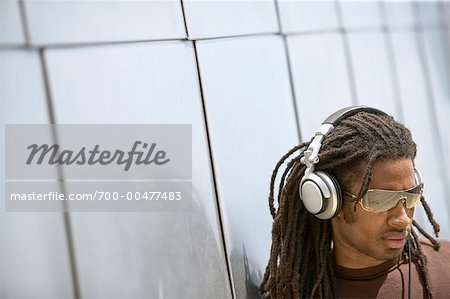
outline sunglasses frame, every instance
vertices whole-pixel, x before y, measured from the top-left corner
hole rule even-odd
[[[406,199],[404,195],[400,195],[397,202],[395,206],[385,211],[381,211],[371,210],[363,206],[362,200],[367,196],[369,192],[376,191],[380,191],[394,193],[408,193],[421,195],[420,196],[421,199],[424,187],[423,183],[420,183],[420,184],[413,187],[409,189],[396,191],[392,190],[378,189],[368,189],[367,191],[361,198],[357,199],[357,196],[349,192],[345,191],[343,193],[353,199],[353,201],[358,201],[358,202],[363,210],[370,212],[377,213],[383,213],[388,211],[396,207],[399,201],[402,200],[405,208],[408,211],[412,209],[417,205],[420,200],[412,207],[410,208],[406,207]],[[418,193],[414,192],[410,192],[420,187],[420,191]]]

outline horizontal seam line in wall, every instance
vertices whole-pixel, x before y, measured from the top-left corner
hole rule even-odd
[[[306,36],[326,34],[336,33],[339,34],[352,34],[371,33],[378,32],[382,33],[387,31],[391,33],[402,32],[418,32],[417,26],[406,27],[400,28],[401,27],[382,26],[375,28],[355,29],[351,30],[339,28],[313,31],[304,31],[281,33],[277,32],[267,33],[257,33],[214,37],[198,38],[181,38],[159,39],[125,41],[99,42],[73,43],[33,44],[28,46],[25,44],[0,44],[0,50],[7,50],[36,49],[34,50],[43,49],[55,49],[74,48],[87,47],[104,46],[117,45],[134,44],[158,42],[183,41],[187,41],[191,42],[193,41],[214,40],[246,37],[261,36]],[[421,31],[448,31],[447,27],[422,27]]]
[[[11,46],[7,45],[5,46],[0,44],[0,49],[5,48],[9,48],[32,49],[39,49],[43,48],[47,49],[70,48],[88,47],[103,46],[117,45],[128,44],[134,44],[154,42],[159,42],[182,41],[189,41],[185,38],[170,38],[168,39],[160,39],[138,40],[120,41],[88,42],[60,43],[38,44],[33,44],[29,46],[24,45],[17,45]]]

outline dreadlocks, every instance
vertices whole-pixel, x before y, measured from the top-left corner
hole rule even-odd
[[[292,148],[276,165],[271,178],[269,200],[269,209],[274,220],[272,230],[272,242],[270,256],[261,287],[262,293],[269,293],[271,298],[333,298],[335,291],[333,266],[331,221],[320,220],[308,213],[298,195],[299,183],[307,168],[300,163],[304,150],[308,147],[309,141]],[[325,171],[333,175],[341,186],[348,186],[352,181],[363,178],[358,198],[362,197],[368,190],[371,180],[374,161],[406,157],[414,159],[416,155],[416,146],[408,129],[389,116],[372,114],[367,112],[360,112],[341,121],[324,139],[319,156],[320,161],[316,166],[316,170]],[[428,298],[433,298],[428,275],[426,259],[421,247],[417,233],[412,227],[411,254],[413,259],[417,260],[420,271],[419,275]],[[279,170],[287,159],[297,153],[287,164],[281,178],[277,197],[278,209],[274,207],[274,196],[275,180]],[[436,238],[440,229],[424,197],[420,199],[428,219],[432,225]],[[413,226],[432,243],[434,250],[439,250],[439,243],[422,229],[417,222],[413,220]],[[358,169],[361,161],[365,161],[366,169]],[[406,257],[408,250],[405,245],[402,256]]]

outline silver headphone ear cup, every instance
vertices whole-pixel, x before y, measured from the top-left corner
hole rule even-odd
[[[336,194],[336,208],[334,211],[333,217],[332,215],[330,218],[330,219],[337,215],[340,211],[342,207],[342,192],[340,186],[338,182],[332,174],[326,173],[326,175],[330,178],[333,183],[333,185],[332,185],[335,190],[334,194]]]
[[[303,178],[299,186],[299,191],[300,197],[307,211],[319,219],[326,220],[330,219],[336,215],[340,210],[342,204],[340,187],[334,177],[325,172],[318,171],[320,172],[315,172],[309,175],[307,179]]]
[[[333,218],[338,212],[340,208],[341,204],[341,195],[340,188],[335,178],[331,175],[325,172],[320,171],[315,173],[326,183],[329,193],[329,197],[323,199],[327,201],[324,211],[314,216],[323,220],[327,220]]]
[[[299,194],[305,208],[308,212],[314,215],[322,212],[323,208],[324,200],[323,202],[324,194],[325,191],[325,196],[329,196],[329,192],[327,192],[327,186],[323,182],[321,178],[314,173],[311,173],[307,179],[303,178],[300,184],[299,189]]]

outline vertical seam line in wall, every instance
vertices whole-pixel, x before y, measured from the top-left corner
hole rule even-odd
[[[430,73],[427,61],[426,62],[425,35],[425,31],[421,21],[418,3],[414,1],[414,7],[416,18],[416,23],[414,31],[414,35],[416,43],[419,56],[420,64],[422,71],[424,75],[426,94],[430,108],[428,112],[431,119],[431,125],[433,129],[432,136],[434,142],[437,142],[437,146],[433,148],[435,148],[437,152],[438,157],[443,157],[444,152],[443,147],[442,141],[439,133],[440,129],[437,120],[437,116],[434,93],[433,94],[431,83]],[[445,167],[445,163],[438,163],[438,168],[440,173],[443,178],[444,182],[448,182],[448,175]],[[444,193],[446,198],[450,197],[449,191],[449,187],[444,183]],[[449,212],[449,206],[446,200],[444,203],[447,207],[447,216]]]
[[[280,34],[282,38],[285,51],[285,55],[288,69],[288,73],[290,86],[294,112],[297,130],[298,139],[300,144],[302,141],[302,139],[300,127],[300,121],[297,108],[296,97],[293,77],[290,59],[290,53],[288,47],[287,38],[288,37],[283,34],[281,19],[281,14],[278,0],[274,0],[275,4],[276,15],[277,17]]]
[[[442,25],[439,36],[443,38],[442,44],[444,56],[446,53],[450,54],[450,13],[448,16],[446,13],[445,5],[449,5],[449,13],[450,11],[450,2],[446,4],[445,1],[441,1],[437,4],[441,13]],[[447,81],[443,84],[446,84],[445,88],[447,96],[450,97],[450,58],[447,56],[446,64],[445,68],[446,72],[444,75]],[[450,174],[448,169],[445,164],[443,167],[447,172],[447,176],[446,178],[447,182],[450,182]],[[444,154],[449,144],[444,144],[444,140],[441,140],[442,148]],[[447,213],[448,211],[447,217],[450,218],[450,206],[447,206]],[[447,187],[447,199],[450,195],[450,187]],[[450,165],[450,157],[447,156],[447,165]],[[450,98],[447,98],[448,101],[450,101]],[[441,128],[442,131],[445,128]]]
[[[80,292],[78,274],[76,261],[74,244],[72,232],[71,219],[70,215],[67,211],[67,203],[63,201],[62,203],[64,212],[62,213],[67,245],[70,269],[72,280],[73,295],[75,299],[80,299]],[[47,107],[51,125],[56,124],[56,119],[54,111],[53,103],[50,84],[45,56],[43,48],[39,48],[39,55],[41,66],[44,82],[45,93],[47,101]],[[64,176],[63,170],[60,165],[57,169],[58,178],[60,183],[59,186],[63,194],[67,194],[63,180]],[[58,135],[54,126],[52,128],[52,136],[56,144],[59,144]]]
[[[397,115],[400,121],[404,123],[404,118],[403,109],[400,96],[399,80],[398,76],[398,72],[395,61],[394,54],[391,32],[388,22],[387,12],[386,5],[384,1],[379,1],[379,10],[381,15],[382,21],[382,32],[387,54],[388,64],[390,70],[392,82],[393,93]]]
[[[282,34],[283,32],[282,24],[281,19],[281,15],[279,7],[279,3],[278,0],[272,0],[274,1],[276,16],[279,30],[279,34]]]
[[[287,63],[289,80],[290,86],[293,105],[294,113],[297,126],[297,131],[299,143],[302,143],[301,126],[297,108],[296,96],[293,77],[291,64],[289,48],[288,47],[287,36],[283,35],[282,36],[283,42],[285,50],[285,55]]]
[[[187,20],[185,9],[184,2],[183,0],[180,0],[180,2],[183,18],[184,26],[186,35],[186,39],[189,39],[189,33],[188,29]]]
[[[450,56],[450,15],[446,15],[446,11],[445,7],[446,3],[444,1],[440,1],[438,5],[439,5],[439,9],[441,13],[442,24],[440,28],[443,30],[439,30],[440,34],[440,35],[443,39],[443,49],[444,53],[448,53]],[[445,82],[448,93],[446,94],[450,95],[450,58],[448,57],[447,57],[445,70],[446,70],[447,82]],[[446,5],[449,5],[449,13],[450,11],[450,2]]]
[[[447,3],[447,1],[442,1],[441,3],[444,16],[445,20],[445,28],[448,34],[449,33],[450,29],[450,2]],[[450,37],[446,39],[449,41],[450,39]]]
[[[335,7],[339,25],[340,29],[340,35],[343,43],[345,59],[349,79],[350,91],[351,89],[352,103],[353,105],[357,105],[358,101],[354,71],[352,60],[351,51],[348,39],[348,35],[345,28],[340,4],[339,0],[335,0]]]
[[[220,229],[222,238],[222,242],[224,249],[225,258],[229,281],[230,289],[233,298],[236,298],[235,290],[231,268],[231,263],[229,257],[228,247],[225,235],[225,231],[222,213],[222,207],[219,198],[217,182],[215,172],[215,165],[212,150],[210,135],[207,116],[206,107],[201,76],[197,46],[197,41],[192,41],[193,45],[197,71],[197,75],[199,82],[200,93],[204,118],[204,122],[206,133],[212,176],[214,188],[214,192],[217,206],[217,210]]]
[[[29,30],[28,21],[27,17],[25,4],[24,0],[18,0],[19,9],[20,13],[22,28],[23,33],[25,41],[25,45],[26,47],[30,47],[31,43]]]

